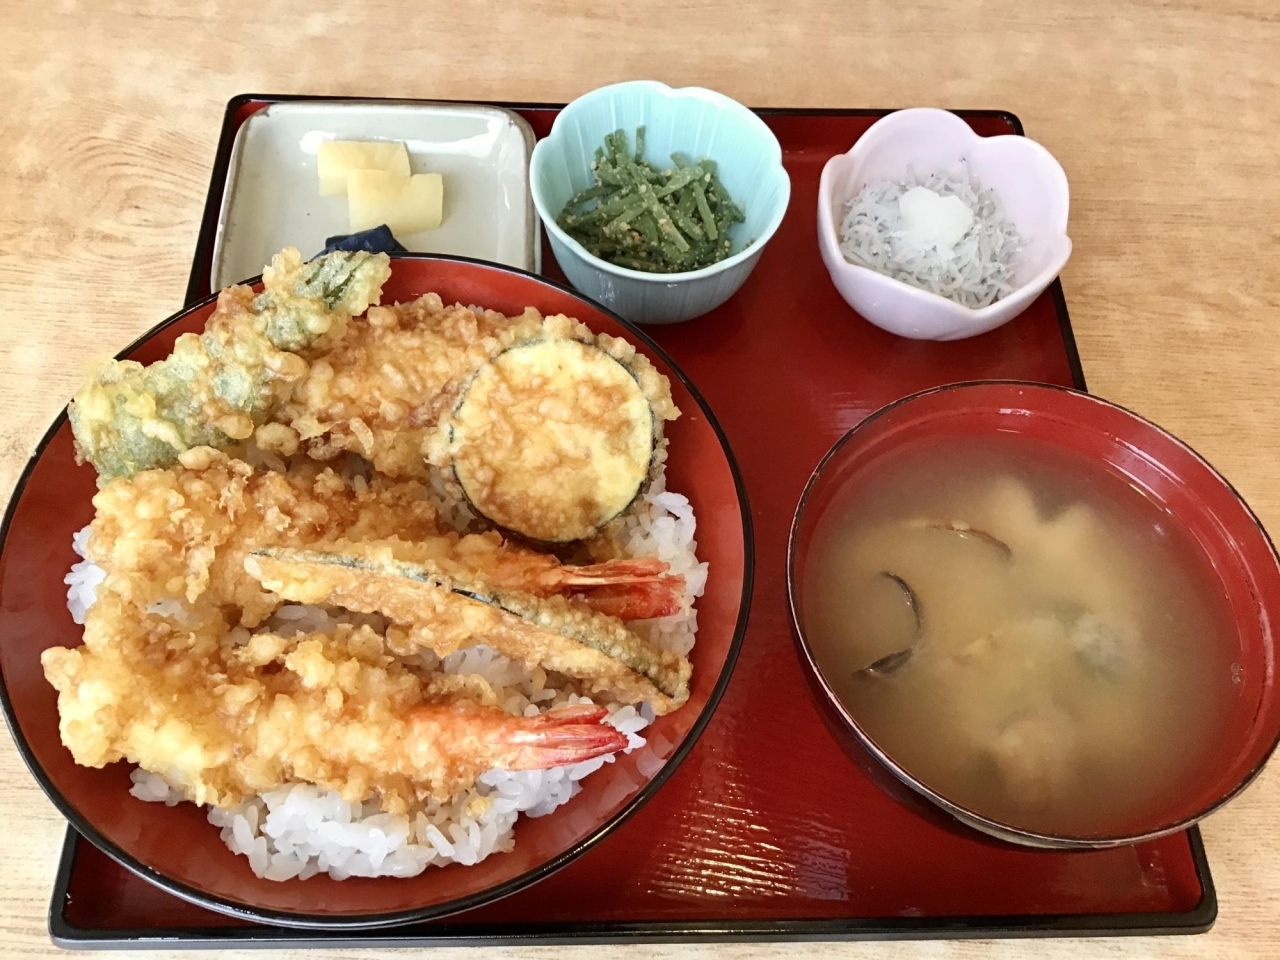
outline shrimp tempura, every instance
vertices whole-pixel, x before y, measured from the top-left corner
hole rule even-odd
[[[58,690],[62,740],[80,764],[95,767],[123,759],[161,775],[193,802],[229,807],[290,782],[311,782],[354,803],[376,795],[386,812],[402,813],[429,797],[445,800],[470,786],[489,769],[540,769],[575,763],[626,748],[627,736],[601,722],[607,711],[589,704],[558,708],[536,717],[510,715],[495,705],[496,695],[480,677],[442,676],[426,681],[384,650],[384,639],[367,627],[339,626],[333,634],[255,635],[240,647],[224,642],[221,622],[191,626],[150,614],[109,595],[90,608],[83,647],[47,649],[41,659],[49,682]]]

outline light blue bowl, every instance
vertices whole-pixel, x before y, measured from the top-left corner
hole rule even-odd
[[[781,222],[790,198],[790,180],[783,166],[780,144],[764,122],[754,112],[720,93],[697,87],[674,89],[655,81],[631,81],[599,88],[569,103],[559,114],[548,137],[535,144],[530,165],[531,193],[558,263],[573,286],[634,323],[671,323],[691,319],[719,306],[741,287]],[[632,142],[639,125],[645,125],[645,157],[656,165],[665,165],[673,152],[695,159],[709,157],[717,162],[721,182],[744,211],[747,219],[730,230],[734,253],[717,264],[695,271],[673,274],[655,274],[618,267],[591,255],[555,223],[569,198],[593,184],[590,161],[607,134],[621,128]]]

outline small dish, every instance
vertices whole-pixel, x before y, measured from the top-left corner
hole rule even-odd
[[[307,257],[321,252],[328,237],[350,233],[346,195],[318,195],[317,143],[335,139],[404,141],[413,173],[438,172],[445,178],[444,221],[436,230],[396,237],[409,251],[475,257],[535,272],[540,269],[540,231],[528,188],[528,163],[535,137],[526,120],[510,110],[484,105],[356,100],[273,103],[247,119],[236,134],[212,253],[211,288],[216,290],[257,274],[275,252],[287,246],[297,246]]]
[[[782,149],[772,131],[753,111],[722,94],[696,87],[675,89],[656,81],[632,81],[599,88],[571,102],[558,114],[549,136],[537,143],[531,160],[530,179],[534,203],[547,232],[555,259],[574,287],[635,323],[672,323],[691,319],[717,307],[741,288],[782,219],[790,198],[790,180],[782,164]],[[700,270],[673,274],[648,273],[620,267],[594,257],[555,223],[557,217],[573,194],[592,185],[590,164],[594,150],[609,133],[621,128],[630,137],[641,124],[646,127],[646,157],[662,161],[676,151],[692,158],[710,157],[717,162],[720,178],[735,201],[745,209],[746,220],[731,230],[736,252],[718,263]]]
[[[819,689],[818,700],[850,738],[846,746],[860,764],[879,768],[959,822],[1001,840],[1025,846],[1060,849],[1098,849],[1145,842],[1190,827],[1232,799],[1258,775],[1280,739],[1280,682],[1275,673],[1280,615],[1280,559],[1260,522],[1231,485],[1192,449],[1151,422],[1099,398],[1063,387],[1019,381],[974,381],[925,390],[885,406],[844,435],[817,465],[797,505],[788,546],[787,577],[792,623],[811,679]],[[945,438],[989,436],[997,432],[1022,441],[1052,445],[1115,475],[1158,506],[1202,556],[1202,572],[1225,599],[1236,630],[1229,662],[1233,688],[1219,744],[1176,788],[1143,813],[1120,816],[1104,830],[1087,835],[1048,834],[1005,823],[957,803],[915,777],[880,746],[839,699],[808,638],[802,613],[804,572],[810,544],[838,494],[861,482],[867,463]],[[900,791],[890,784],[890,794],[901,800]]]
[[[850,306],[872,324],[903,337],[928,340],[957,340],[985,333],[1015,318],[1043,292],[1065,266],[1073,247],[1067,233],[1069,190],[1064,170],[1043,146],[1022,136],[979,137],[963,119],[948,111],[930,108],[913,108],[892,113],[873,124],[848,152],[832,157],[821,172],[818,200],[818,240],[822,258],[838,291]],[[964,160],[977,181],[994,190],[1025,243],[1016,270],[1014,292],[986,307],[975,310],[848,261],[840,250],[840,229],[846,202],[872,181],[904,179],[909,166],[920,176],[954,170]]]

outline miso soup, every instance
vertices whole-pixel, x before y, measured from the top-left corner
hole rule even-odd
[[[1031,438],[1000,436],[937,441],[884,456],[866,465],[826,509],[803,568],[801,620],[822,672],[867,735],[912,775],[940,794],[979,814],[1024,829],[1061,836],[1114,835],[1165,807],[1162,801],[1215,745],[1230,705],[1236,642],[1225,592],[1190,538],[1159,505],[1117,473]]]

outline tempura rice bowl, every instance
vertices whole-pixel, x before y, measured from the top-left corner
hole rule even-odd
[[[259,812],[235,811],[221,829],[208,823],[206,811],[185,802],[168,807],[163,783],[118,763],[103,769],[79,768],[59,740],[56,695],[44,680],[38,657],[47,646],[78,646],[81,632],[68,615],[65,576],[77,559],[71,537],[92,519],[93,469],[75,465],[70,430],[64,415],[52,427],[24,472],[9,508],[0,555],[0,689],[11,730],[25,760],[51,799],[78,831],[124,865],[173,894],[214,910],[260,922],[316,928],[361,928],[424,920],[480,905],[526,886],[569,862],[637,810],[656,790],[692,746],[727,682],[744,631],[750,580],[750,529],[736,468],[709,410],[661,351],[617,318],[560,286],[516,270],[448,257],[396,258],[383,301],[408,300],[430,290],[449,300],[516,314],[530,304],[547,314],[564,312],[600,331],[631,339],[670,380],[676,402],[687,415],[671,426],[667,484],[686,495],[697,520],[697,553],[712,571],[698,605],[698,635],[690,656],[694,669],[689,703],[639,731],[640,715],[618,718],[628,732],[640,732],[646,742],[581,780],[583,790],[550,816],[520,818],[511,852],[497,853],[471,866],[430,866],[414,877],[337,880],[325,874],[282,882],[255,876],[246,856],[234,855],[220,835],[226,829],[233,844],[253,848],[276,800],[277,825],[312,812],[333,799],[309,793],[263,799]],[[124,354],[149,363],[167,354],[177,334],[201,328],[214,303],[211,297],[166,321]],[[575,770],[553,770],[538,784],[489,784],[488,790],[510,793],[516,805],[551,806],[573,787]],[[502,829],[493,821],[467,826],[465,844],[440,831],[460,862],[502,842]],[[395,825],[380,839],[365,831],[367,862],[421,858],[423,851],[395,854],[390,848]],[[260,861],[263,873],[293,869],[293,864]],[[414,823],[414,840],[434,836],[426,824]],[[512,676],[509,691],[515,696],[525,679]],[[366,861],[355,859],[351,873],[361,873]],[[315,611],[280,611],[306,619]],[[504,665],[490,662],[483,669],[501,671]]]

